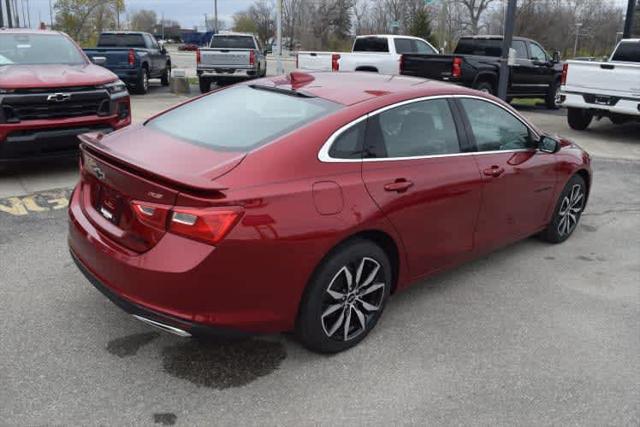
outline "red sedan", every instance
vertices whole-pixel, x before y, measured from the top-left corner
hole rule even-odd
[[[504,103],[486,94],[439,82],[366,73],[293,73],[289,76],[263,79],[229,87],[187,102],[138,125],[107,135],[91,134],[83,137],[80,181],[71,199],[69,242],[72,255],[89,280],[109,298],[142,321],[183,336],[212,331],[220,334],[295,331],[302,344],[318,352],[338,352],[359,343],[378,322],[389,296],[420,279],[536,233],[554,244],[566,240],[575,230],[586,203],[591,183],[590,156],[572,142],[546,135]]]

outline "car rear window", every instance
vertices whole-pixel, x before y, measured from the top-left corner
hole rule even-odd
[[[227,48],[250,49],[255,49],[256,47],[254,43],[253,38],[248,36],[213,36],[210,48]]]
[[[502,47],[502,40],[498,39],[481,39],[461,38],[459,41],[454,53],[460,54],[497,57],[501,57]]]
[[[233,151],[248,151],[263,145],[278,137],[307,124],[316,119],[339,109],[339,104],[317,98],[306,98],[248,86],[238,86],[216,92],[170,111],[148,122],[147,126],[185,141],[218,150]]]
[[[363,37],[356,39],[353,49],[354,52],[389,52],[388,40],[386,38],[374,37]]]
[[[638,62],[640,62],[640,41],[635,42],[624,42],[620,43],[613,56],[612,61]]]
[[[100,47],[130,47],[145,48],[146,46],[144,39],[142,34],[101,34],[97,46]]]
[[[0,65],[9,65],[13,64],[22,65],[43,65],[54,64],[77,65],[86,63],[85,57],[81,53],[77,46],[65,36],[57,34],[0,34]]]

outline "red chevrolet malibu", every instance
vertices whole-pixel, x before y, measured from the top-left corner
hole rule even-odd
[[[88,279],[114,302],[146,323],[183,336],[212,331],[220,334],[293,331],[308,348],[322,352],[338,352],[359,343],[378,322],[389,296],[416,281],[536,233],[549,242],[560,243],[574,232],[586,203],[591,183],[590,155],[574,144],[545,134],[504,103],[486,94],[439,82],[369,73],[294,73],[290,75],[253,81],[224,89],[190,101],[137,125],[108,135],[90,134],[83,137],[80,181],[70,203],[69,243],[72,255]]]

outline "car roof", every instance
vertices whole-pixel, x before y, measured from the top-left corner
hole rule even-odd
[[[132,35],[137,35],[150,34],[150,33],[139,31],[104,31],[100,33],[103,34],[113,34],[117,35],[121,34]]]
[[[398,75],[387,75],[369,72],[302,72],[298,71],[285,76],[277,76],[261,80],[260,85],[270,82],[273,87],[287,91],[294,91],[299,93],[324,99],[347,106],[386,96],[402,94],[421,96],[457,94],[478,94],[470,89],[439,81]]]
[[[500,40],[504,39],[502,35],[470,35],[468,36],[462,36],[461,39],[496,39]],[[531,39],[523,37],[515,36],[511,39],[521,41],[531,41]]]
[[[57,35],[64,34],[60,32],[52,30],[45,30],[25,28],[12,28],[0,27],[0,33],[17,34],[32,34],[36,35],[41,34]]]

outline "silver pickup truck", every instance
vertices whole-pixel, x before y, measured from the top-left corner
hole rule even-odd
[[[219,33],[212,37],[209,47],[198,49],[197,54],[197,72],[199,80],[200,89],[202,93],[208,92],[213,82],[221,84],[240,80],[244,80],[262,77],[266,76],[266,52],[256,37],[250,34],[238,33]]]

